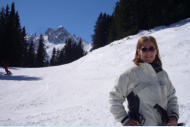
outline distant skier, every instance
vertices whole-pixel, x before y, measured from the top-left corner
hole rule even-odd
[[[2,67],[4,68],[7,75],[11,75],[12,74],[8,69],[8,67],[5,61],[3,59],[2,61]]]
[[[137,44],[135,57],[133,61],[134,61],[134,66],[123,73],[119,77],[116,82],[116,85],[110,93],[110,98],[111,112],[117,121],[122,123],[122,125],[127,126],[137,126],[141,125],[150,126],[159,126],[163,125],[170,126],[176,126],[180,124],[178,124],[179,114],[179,107],[175,89],[170,80],[166,71],[162,67],[162,63],[160,59],[158,46],[156,41],[154,37],[150,36],[144,36],[139,39]],[[128,113],[125,109],[123,104],[126,99],[128,103]]]

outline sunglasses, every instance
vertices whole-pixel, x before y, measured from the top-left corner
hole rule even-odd
[[[142,53],[143,52],[146,52],[151,51],[149,52],[154,52],[156,48],[155,48],[151,46],[152,47],[146,48],[145,47],[141,48]]]

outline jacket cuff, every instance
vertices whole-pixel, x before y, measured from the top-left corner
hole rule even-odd
[[[177,122],[179,118],[179,115],[177,113],[173,112],[168,116],[171,117],[176,117]]]
[[[126,116],[122,119],[121,124],[124,125],[128,122],[129,118],[128,114],[127,116]]]

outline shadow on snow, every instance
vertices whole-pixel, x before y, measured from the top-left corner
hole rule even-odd
[[[1,75],[0,73],[0,80],[10,80],[23,81],[28,81],[41,80],[41,78],[37,77],[32,77],[24,75],[16,75],[18,76],[10,75]]]

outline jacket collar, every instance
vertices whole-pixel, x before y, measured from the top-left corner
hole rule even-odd
[[[143,62],[145,63],[139,63],[139,67],[142,68],[143,72],[146,74],[150,75],[154,77],[158,77],[156,75],[156,73],[154,69],[151,64],[147,63]]]
[[[162,68],[161,66],[155,66],[151,64],[147,63],[140,63],[140,65],[142,68],[146,68],[146,66],[152,66],[147,68],[151,68],[152,67],[156,73],[158,73],[164,70]]]
[[[153,70],[154,70],[151,64],[144,62],[143,63],[139,63],[139,66],[142,68],[147,70],[147,69],[152,71]]]

